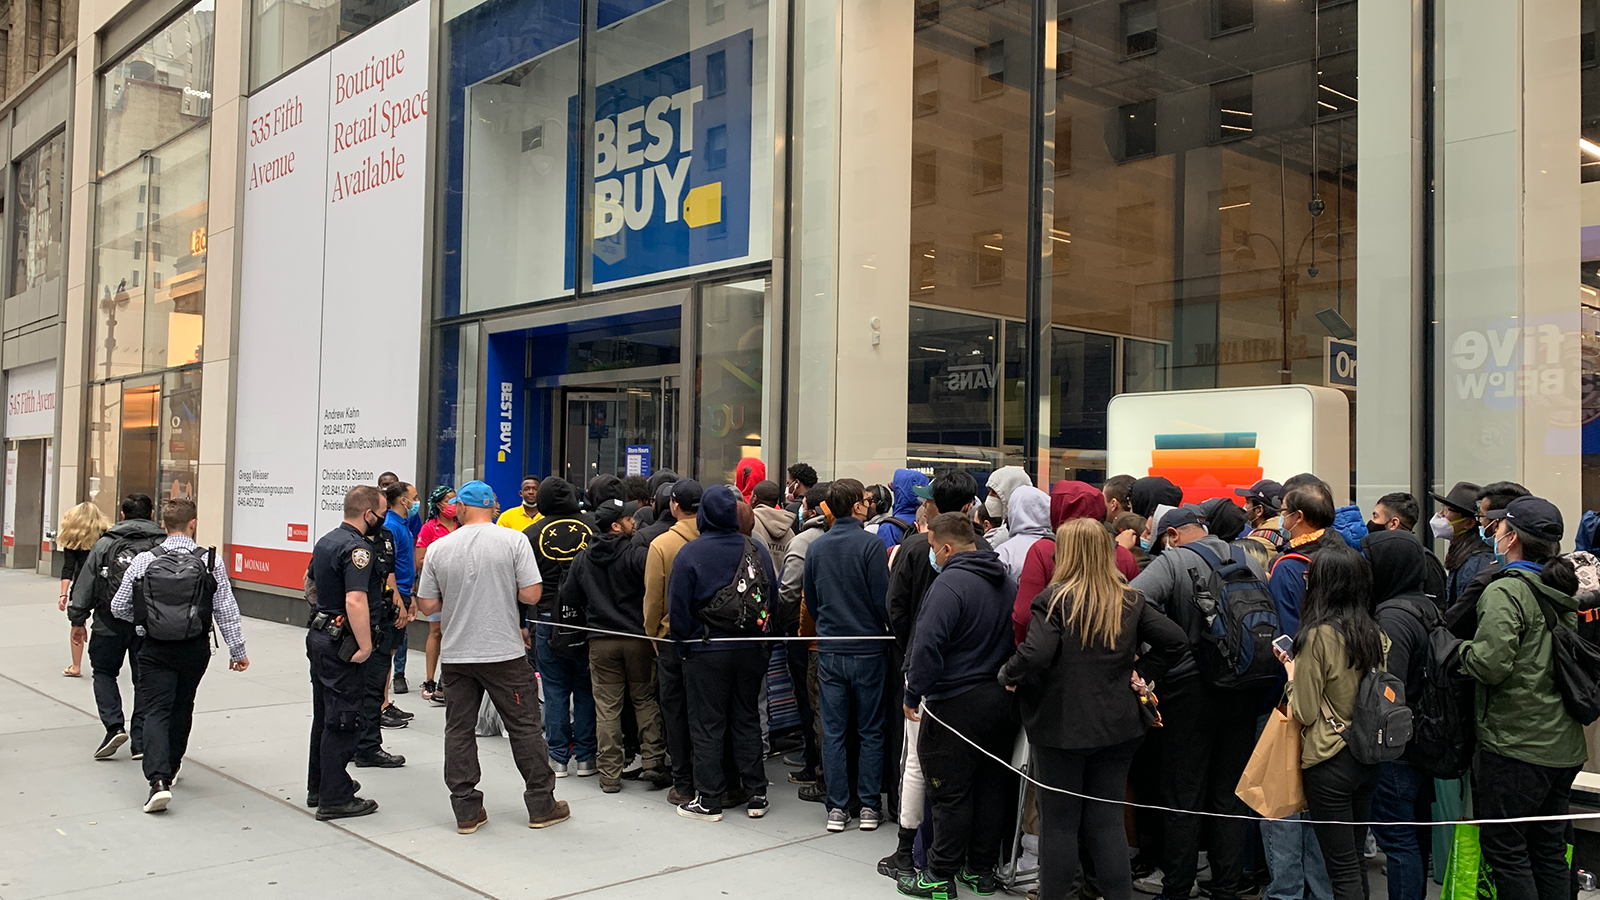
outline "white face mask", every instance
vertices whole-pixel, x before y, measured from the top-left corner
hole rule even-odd
[[[984,504],[986,510],[991,518],[998,521],[1003,517],[1003,510],[1001,500],[996,495],[991,495],[985,499]]]
[[[1455,532],[1454,525],[1441,513],[1436,513],[1430,520],[1430,527],[1434,536],[1442,540],[1449,540],[1453,538]]]

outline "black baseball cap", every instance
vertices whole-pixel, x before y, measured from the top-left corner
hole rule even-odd
[[[697,511],[704,492],[700,483],[693,479],[681,479],[672,485],[671,499],[686,513],[693,513]]]
[[[1539,497],[1527,496],[1514,499],[1505,508],[1486,512],[1485,518],[1492,520],[1505,519],[1518,531],[1553,542],[1560,542],[1564,533],[1564,526],[1561,514],[1555,505]]]
[[[1275,510],[1281,506],[1284,490],[1281,483],[1271,480],[1260,480],[1249,488],[1239,488],[1234,491],[1236,495]]]
[[[617,498],[611,498],[601,502],[595,512],[594,516],[597,524],[602,531],[608,531],[612,525],[626,516],[630,516],[639,509],[640,503],[636,501],[629,501],[625,502]]]
[[[1179,528],[1190,525],[1203,525],[1203,519],[1201,511],[1193,505],[1186,505],[1169,511],[1162,516],[1152,534],[1154,536],[1164,534],[1167,530]]]

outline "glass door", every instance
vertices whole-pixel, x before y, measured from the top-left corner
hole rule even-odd
[[[563,477],[581,489],[600,474],[641,474],[647,477],[660,468],[675,468],[677,445],[678,378],[665,378],[619,382],[567,390],[564,397],[565,419],[563,430]]]

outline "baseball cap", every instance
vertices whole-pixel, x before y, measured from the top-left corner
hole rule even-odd
[[[1276,509],[1281,505],[1284,489],[1280,483],[1272,480],[1262,480],[1247,488],[1237,488],[1234,492],[1237,496],[1258,502],[1265,506]]]
[[[928,484],[921,484],[913,486],[913,494],[918,498],[924,501],[929,501],[933,500],[933,488],[931,482]]]
[[[1171,510],[1159,518],[1157,528],[1151,534],[1156,535],[1163,534],[1166,530],[1179,528],[1190,525],[1203,525],[1202,516],[1198,509],[1190,504]]]
[[[693,479],[681,479],[672,485],[671,499],[685,512],[696,512],[704,492],[699,482]]]
[[[1562,517],[1557,507],[1548,501],[1533,495],[1514,499],[1505,508],[1488,511],[1484,516],[1489,519],[1504,519],[1513,525],[1517,530],[1548,541],[1559,542],[1563,536],[1564,528]]]
[[[496,503],[495,493],[490,486],[479,480],[474,480],[458,488],[456,494],[457,503],[464,506],[478,508],[493,508]]]
[[[641,505],[636,501],[629,501],[625,502],[617,498],[611,498],[601,502],[595,512],[594,516],[597,524],[602,531],[609,530],[612,525],[624,517],[631,516]]]

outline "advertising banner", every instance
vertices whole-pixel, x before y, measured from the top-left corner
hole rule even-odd
[[[16,498],[16,480],[18,461],[18,452],[14,449],[7,449],[5,460],[5,505],[3,523],[3,545],[8,548],[14,546],[14,533]]]
[[[41,552],[50,552],[53,533],[53,510],[55,499],[53,474],[53,443],[47,443],[44,458],[44,499],[42,516],[41,545]]]
[[[428,5],[415,3],[250,98],[245,197],[232,537],[229,571],[236,579],[299,588],[316,538],[340,523],[343,495],[355,484],[372,484],[385,469],[415,478],[421,339],[429,61]]]
[[[6,375],[7,402],[5,424],[5,438],[11,440],[53,436],[55,423],[56,381],[56,369],[54,360],[20,367],[9,371]]]

